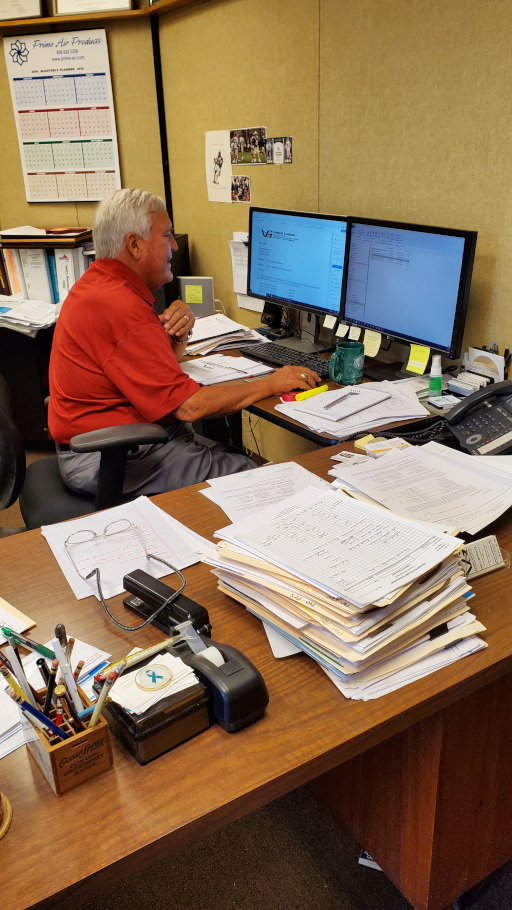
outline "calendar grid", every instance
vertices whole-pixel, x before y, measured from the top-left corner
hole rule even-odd
[[[13,52],[13,38],[4,38],[4,48],[9,75],[27,197],[27,201],[99,200],[110,190],[121,187],[118,149],[106,33],[104,28],[90,31],[70,32],[16,38],[16,45]],[[15,58],[19,47],[27,49],[26,59]]]

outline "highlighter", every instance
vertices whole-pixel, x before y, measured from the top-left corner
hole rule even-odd
[[[308,398],[328,390],[328,384],[323,385],[309,390],[303,391],[295,395],[295,400],[300,401]]]

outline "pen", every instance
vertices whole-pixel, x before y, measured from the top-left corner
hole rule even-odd
[[[67,657],[68,653],[69,645],[66,632],[65,627],[63,623],[58,623],[55,629],[55,636],[58,640]]]
[[[64,685],[59,685],[55,687],[54,693],[58,702],[60,701],[62,705],[67,711],[70,717],[72,725],[77,732],[83,729],[82,723],[75,709],[71,700],[67,695],[66,689]]]
[[[6,626],[2,626],[1,629],[6,638],[10,637],[14,638],[15,642],[22,645],[28,649],[34,651],[51,660],[55,657],[55,653],[45,646],[40,644],[21,634],[12,630]]]
[[[62,730],[51,720],[27,702],[20,698],[16,694],[14,699],[19,704],[22,709],[30,714],[62,739],[67,739],[70,735]]]
[[[351,389],[345,389],[343,393],[339,396],[332,400],[324,406],[325,411],[326,410],[331,408],[348,396],[352,394],[359,394],[359,390]]]
[[[51,704],[55,685],[57,669],[58,669],[58,662],[55,658],[52,662],[49,678],[47,686],[46,696],[43,709],[43,713],[48,716]]]
[[[24,693],[23,698],[34,707],[36,706],[35,699],[27,680],[21,663],[12,647],[8,646],[6,650],[19,686]]]
[[[11,698],[18,704],[23,714],[26,718],[35,728],[39,730],[49,739],[55,739],[55,735],[48,725],[25,710],[24,709],[19,702],[23,700],[11,689],[8,693]]]
[[[94,708],[88,727],[90,728],[96,725],[98,718],[107,696],[110,690],[117,678],[117,674],[114,672],[110,672],[106,680],[105,680],[99,696]]]
[[[0,663],[0,671],[3,676],[8,684],[14,691],[18,696],[24,699],[25,698],[25,694],[18,684],[15,678],[9,671],[2,660]]]
[[[46,688],[50,677],[50,672],[46,663],[43,657],[37,659],[36,664],[39,670],[44,683]]]
[[[73,674],[69,665],[64,647],[57,636],[51,643],[59,663],[60,670],[64,679],[67,691],[77,712],[83,709],[83,705],[81,701]]]
[[[295,399],[296,401],[300,401],[308,398],[328,390],[328,385],[324,385],[320,386],[313,389],[307,390],[296,394]]]

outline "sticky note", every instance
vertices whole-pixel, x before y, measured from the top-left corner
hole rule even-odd
[[[349,332],[349,339],[357,341],[359,338],[361,333],[361,329],[357,326],[351,326]]]
[[[411,344],[409,360],[406,367],[407,371],[413,372],[419,374],[424,374],[430,354],[430,348],[415,344]]]
[[[363,339],[365,356],[372,357],[376,356],[379,350],[381,342],[381,333],[372,330],[366,329],[364,333],[364,337]]]
[[[344,337],[347,333],[349,328],[347,324],[341,323],[340,323],[336,332],[336,337],[340,337],[340,338]]]
[[[336,316],[332,315],[327,315],[324,319],[323,326],[324,328],[329,329],[333,329],[336,323]]]
[[[185,290],[185,302],[188,304],[203,304],[203,287],[200,285],[191,285],[187,284]]]

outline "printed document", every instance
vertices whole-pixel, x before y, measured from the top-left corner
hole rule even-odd
[[[390,451],[378,459],[355,465],[337,465],[328,472],[346,482],[366,497],[380,503],[393,512],[446,529],[456,528],[463,532],[475,534],[512,506],[512,476],[501,470],[494,471],[490,463],[482,463],[482,457],[453,458],[450,449],[438,445],[434,450],[425,446]]]

